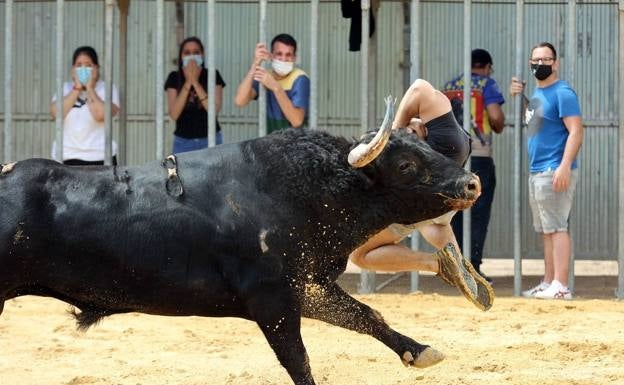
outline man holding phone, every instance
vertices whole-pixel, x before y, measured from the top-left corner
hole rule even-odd
[[[267,89],[267,133],[289,127],[297,128],[306,125],[309,106],[310,90],[310,82],[306,73],[295,66],[297,45],[296,40],[289,34],[279,34],[272,39],[271,46],[271,53],[267,50],[264,43],[258,43],[255,48],[254,59],[247,74],[239,86],[235,98],[235,104],[239,107],[244,107],[253,99],[258,97],[260,84]],[[263,61],[271,62],[271,70],[267,71],[262,65]]]

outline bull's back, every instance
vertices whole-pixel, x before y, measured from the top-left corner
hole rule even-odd
[[[236,315],[240,306],[233,281],[235,272],[241,270],[241,255],[254,253],[234,238],[237,232],[250,230],[226,217],[235,215],[236,208],[222,208],[224,191],[220,191],[220,196],[211,196],[213,192],[209,175],[214,174],[210,161],[200,162],[203,166],[198,168],[195,155],[186,160],[180,158],[179,171],[186,190],[181,198],[166,189],[167,171],[156,162],[138,167],[69,168],[47,160],[31,160],[18,163],[12,173],[0,179],[0,188],[3,193],[1,261],[5,272],[10,272],[13,287],[0,289],[16,295],[31,292],[35,294],[51,295],[75,304],[87,303],[97,307],[137,310],[157,314],[199,314],[203,311],[215,314]],[[220,178],[227,178],[220,169]]]

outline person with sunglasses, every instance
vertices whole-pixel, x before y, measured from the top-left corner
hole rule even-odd
[[[579,103],[576,93],[568,83],[558,78],[559,64],[556,51],[552,43],[542,42],[532,48],[529,62],[532,73],[538,83],[530,99],[524,96],[525,83],[513,77],[510,86],[510,94],[514,97],[521,95],[523,100],[525,122],[528,126],[528,150],[530,171],[529,182],[529,200],[532,211],[534,230],[542,235],[545,266],[545,273],[542,281],[535,287],[523,292],[523,296],[544,299],[572,299],[572,294],[567,285],[572,242],[568,229],[568,221],[578,177],[577,156],[582,144],[584,131]]]

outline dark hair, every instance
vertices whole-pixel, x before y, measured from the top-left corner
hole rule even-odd
[[[178,60],[178,72],[180,81],[177,87],[177,90],[180,91],[184,84],[186,79],[184,74],[183,67],[182,53],[185,45],[190,42],[194,42],[198,44],[203,55],[204,51],[205,53],[203,44],[199,38],[195,36],[191,36],[183,40],[179,47]],[[201,67],[200,78],[200,82],[202,82],[202,76],[204,76],[204,63]]]
[[[294,48],[294,53],[296,53],[297,49],[297,43],[293,36],[290,35],[285,33],[282,33],[277,35],[272,39],[271,44],[271,52],[273,49],[273,47],[276,42],[279,42],[292,47]]]
[[[89,57],[93,63],[97,66],[99,66],[98,56],[94,48],[93,48],[89,46],[81,46],[76,49],[73,54],[72,61],[72,65],[74,65],[79,55],[85,55]]]
[[[557,60],[557,54],[556,50],[552,44],[548,42],[542,42],[532,47],[531,51],[531,55],[536,48],[546,47],[550,49],[552,51],[554,60]]]
[[[490,54],[487,50],[481,48],[472,50],[471,57],[471,64],[472,68],[483,68],[489,64],[493,64],[492,58]]]
[[[178,60],[178,68],[179,72],[183,77],[183,70],[182,55],[183,49],[186,44],[190,42],[194,42],[198,44],[200,47],[202,54],[205,52],[203,44],[199,38],[195,36],[191,36],[183,40],[179,47]],[[202,63],[202,67],[203,69],[203,65]]]

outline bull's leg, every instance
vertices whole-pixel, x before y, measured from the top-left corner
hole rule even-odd
[[[396,352],[406,366],[410,365],[422,368],[436,364],[445,358],[443,354],[428,346],[422,345],[411,339],[396,332],[389,327],[378,312],[356,300],[341,289],[335,282],[327,286],[309,287],[306,291],[306,298],[303,304],[303,316],[324,321],[331,324],[372,336],[382,342]]]
[[[309,364],[308,356],[300,334],[300,327],[301,313],[298,305],[287,295],[281,295],[276,291],[267,291],[267,295],[256,296],[253,300],[248,303],[252,317],[257,323],[280,362],[288,372],[295,385],[315,385]]]

